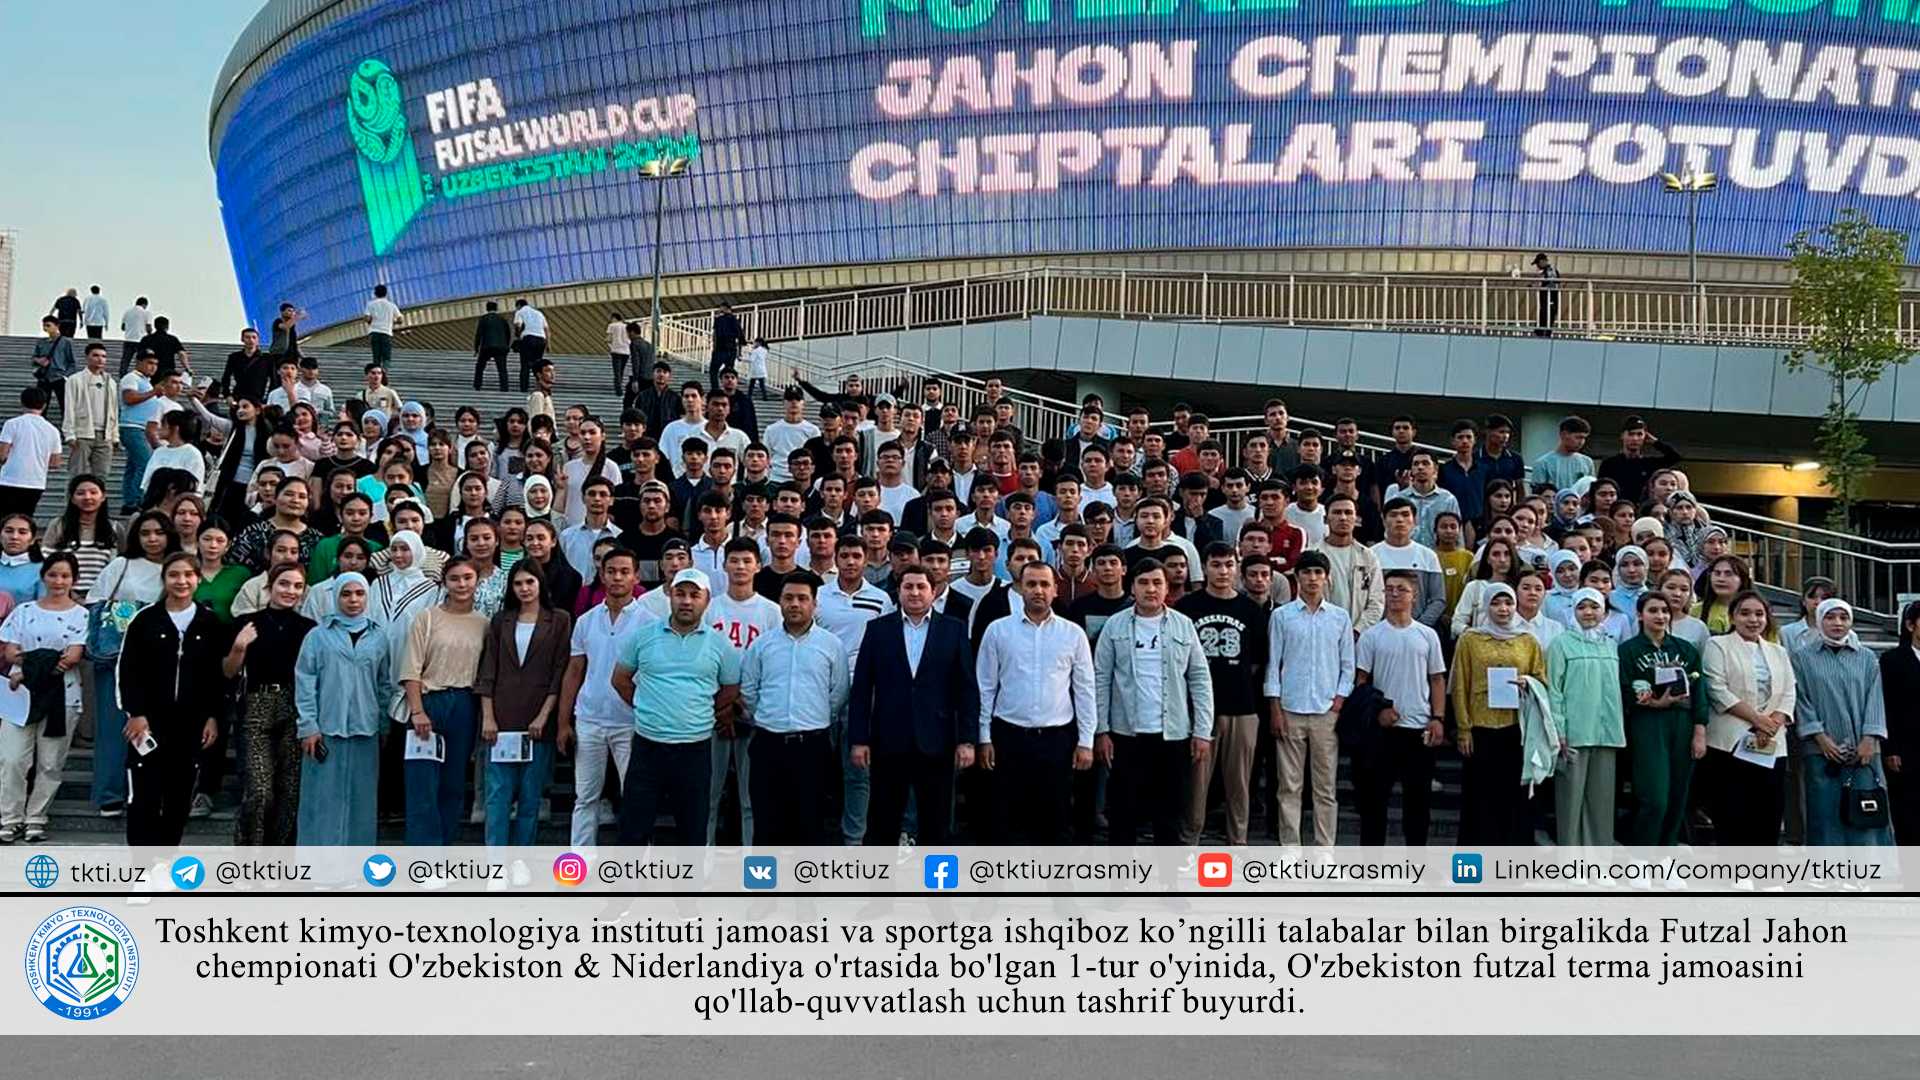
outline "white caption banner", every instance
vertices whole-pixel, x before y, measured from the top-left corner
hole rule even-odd
[[[1310,900],[1225,895],[1168,899],[908,897],[855,900],[585,897],[155,897],[145,902],[0,899],[0,934],[25,960],[21,986],[33,995],[0,1015],[0,1033],[249,1034],[465,1035],[529,1029],[549,1034],[1368,1034],[1387,1028],[1398,1034],[1885,1034],[1911,1029],[1910,974],[1920,963],[1920,898],[1772,896],[1739,899],[1340,897]],[[1772,1000],[1770,1008],[1717,1008],[1713,1001]]]

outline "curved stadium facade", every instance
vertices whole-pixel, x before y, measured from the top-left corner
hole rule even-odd
[[[264,323],[283,298],[301,303],[321,341],[351,338],[370,286],[384,280],[413,316],[415,342],[458,347],[484,298],[541,294],[563,346],[592,352],[609,310],[642,311],[651,291],[657,197],[669,307],[1065,262],[1227,269],[1502,272],[1536,249],[1560,252],[1569,272],[1645,276],[1684,274],[1689,200],[1661,197],[1660,173],[1712,170],[1720,189],[1700,207],[1698,246],[1724,272],[1766,281],[1793,232],[1851,205],[1920,237],[1920,0],[831,0],[817,4],[759,0],[272,0],[247,29],[220,75],[210,113],[210,145],[232,253],[249,317]],[[685,178],[648,180],[649,161],[691,157]]]

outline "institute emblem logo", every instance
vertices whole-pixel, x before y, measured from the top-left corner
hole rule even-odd
[[[120,1006],[132,992],[139,973],[138,945],[126,924],[112,914],[99,908],[79,906],[58,910],[42,922],[29,938],[25,958],[27,981],[32,992],[52,1012],[67,1019],[88,1020],[107,1016]]]

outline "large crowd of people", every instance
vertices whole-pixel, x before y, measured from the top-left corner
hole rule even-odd
[[[1068,430],[1023,430],[1000,378],[964,409],[934,380],[903,401],[900,387],[793,385],[769,397],[767,346],[722,312],[705,379],[680,383],[622,318],[607,327],[619,416],[556,402],[544,315],[523,300],[508,318],[492,303],[474,336],[475,384],[517,351],[528,404],[497,415],[415,399],[386,381],[399,313],[382,286],[367,308],[371,350],[361,388],[336,394],[299,350],[299,308],[284,304],[265,342],[250,328],[217,376],[195,378],[187,350],[143,299],[124,314],[119,372],[110,372],[105,299],[55,304],[17,415],[0,428],[0,649],[9,673],[0,738],[0,842],[44,842],[69,745],[92,733],[92,804],[138,844],[170,845],[235,787],[238,844],[372,844],[383,821],[417,845],[455,844],[477,820],[489,845],[534,843],[558,763],[571,762],[571,842],[676,843],[1197,843],[1218,805],[1227,843],[1336,844],[1344,767],[1363,845],[1398,841],[1427,843],[1442,759],[1457,754],[1460,844],[1887,844],[1920,819],[1902,761],[1920,681],[1920,603],[1902,613],[1900,643],[1880,656],[1860,642],[1849,605],[1828,580],[1805,581],[1803,617],[1780,626],[1738,552],[1689,491],[1678,450],[1631,417],[1611,457],[1588,455],[1589,423],[1568,416],[1552,450],[1524,460],[1503,415],[1452,425],[1445,452],[1426,449],[1414,418],[1394,417],[1384,453],[1362,448],[1356,421],[1297,431],[1282,400],[1266,401],[1264,429],[1223,444],[1203,414],[1087,399]],[[60,505],[40,508],[51,470],[71,470]]]

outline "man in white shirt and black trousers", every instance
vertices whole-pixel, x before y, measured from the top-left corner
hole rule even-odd
[[[815,621],[819,579],[808,571],[794,570],[783,577],[779,591],[780,627],[762,635],[747,648],[742,661],[742,696],[751,725],[749,785],[751,802],[759,810],[755,841],[760,846],[825,844],[823,793],[836,765],[830,727],[847,702],[851,676],[845,647],[835,634]]]
[[[1093,741],[1097,717],[1091,649],[1082,629],[1051,611],[1057,587],[1054,571],[1041,561],[1021,565],[1016,583],[1023,599],[1022,611],[993,622],[983,638],[976,666],[980,703],[978,760],[994,779],[991,838],[995,844],[1066,844],[1071,838],[1072,771],[1092,769]]]

